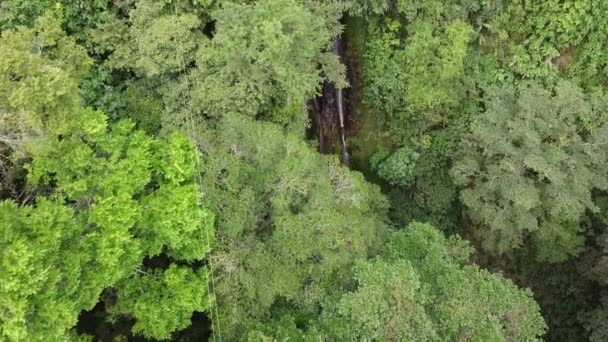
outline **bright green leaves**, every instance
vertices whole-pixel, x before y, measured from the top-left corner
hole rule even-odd
[[[411,32],[406,41],[406,46],[402,56],[405,65],[406,85],[406,96],[407,106],[413,110],[428,110],[442,106],[454,106],[459,100],[459,82],[464,75],[464,64],[472,31],[469,25],[459,20],[455,20],[443,27],[437,27],[435,23],[427,21],[418,21],[409,25],[407,29]]]
[[[86,243],[79,239],[79,225],[75,219],[73,210],[59,203],[39,198],[36,207],[19,208],[16,204],[10,201],[0,202],[0,310],[0,335],[2,340],[12,341],[53,339],[60,340],[65,338],[65,332],[75,324],[78,313],[81,308],[93,305],[95,298],[91,296],[86,287],[79,288],[79,279],[87,261],[91,259],[83,248]]]
[[[178,186],[163,185],[151,195],[144,197],[142,201],[145,208],[141,226],[138,230],[153,256],[161,253],[164,247],[168,248],[168,253],[173,257],[184,260],[198,260],[210,252],[211,244],[213,237],[213,214],[200,209],[202,204],[200,200],[199,188],[193,184]]]
[[[82,129],[69,136],[52,142],[47,153],[36,156],[30,168],[29,179],[34,183],[48,183],[52,180],[69,201],[86,202],[91,208],[91,222],[108,229],[112,227],[131,227],[141,220],[138,230],[145,240],[151,255],[160,254],[166,244],[170,252],[189,260],[199,259],[209,252],[209,244],[202,232],[210,228],[213,220],[209,213],[201,210],[198,189],[193,183],[196,166],[196,151],[189,139],[180,134],[172,134],[167,142],[155,142],[140,131],[134,131],[132,122],[122,121],[112,127],[110,134],[103,134],[106,117],[102,114],[88,109],[83,111]],[[146,194],[145,188],[153,179],[158,190]],[[143,196],[139,205],[133,196]]]
[[[93,200],[114,196],[119,197],[129,197],[138,192],[150,181],[151,174],[152,140],[139,131],[133,131],[133,124],[127,121],[123,121],[113,126],[110,133],[105,133],[106,117],[102,113],[84,108],[81,112],[82,127],[75,129],[73,134],[61,139],[54,139],[49,142],[50,146],[34,159],[28,178],[34,185],[42,181],[48,183],[50,174],[56,182],[59,191],[64,192],[68,200],[76,201],[83,198],[89,198]]]
[[[170,136],[168,146],[162,149],[158,149],[157,153],[159,154],[160,162],[156,167],[161,174],[166,182],[173,184],[179,184],[185,181],[192,179],[195,175],[197,164],[196,154],[197,152],[191,141],[187,137],[182,134],[175,133]]]
[[[240,4],[228,3],[212,14],[216,21],[216,32],[213,38],[199,50],[197,58],[196,85],[194,91],[193,100],[202,111],[214,115],[237,113],[253,116],[263,114],[264,118],[283,124],[290,124],[296,119],[296,127],[302,128],[306,122],[305,101],[315,94],[322,79],[318,70],[318,63],[321,56],[322,49],[326,48],[331,36],[322,17],[316,16],[296,0],[262,0],[252,4]]]
[[[204,207],[199,188],[193,179],[198,171],[196,149],[187,137],[176,133],[163,140],[155,139],[134,128],[134,122],[123,120],[110,125],[105,113],[81,106],[78,86],[87,72],[90,62],[84,50],[62,32],[58,22],[49,16],[38,18],[34,27],[3,32],[0,41],[4,53],[0,59],[0,109],[3,131],[11,140],[23,133],[36,134],[37,142],[27,141],[30,163],[26,168],[28,183],[41,194],[30,204],[19,207],[13,202],[0,202],[0,260],[0,339],[12,341],[29,340],[68,340],[81,311],[93,308],[103,290],[115,286],[120,299],[116,313],[136,315],[138,322],[135,332],[158,338],[168,338],[172,332],[188,325],[193,311],[205,311],[209,304],[205,272],[171,266],[165,272],[142,264],[145,258],[160,256],[168,259],[169,263],[202,261],[210,251],[213,238],[213,215]],[[142,287],[149,289],[149,295],[159,297],[159,293],[173,291],[174,296],[155,311],[142,307],[147,300],[158,304],[158,298],[138,298],[132,292]],[[135,66],[146,72],[173,72],[171,61],[161,56],[163,60],[145,60]],[[131,277],[137,268],[163,277],[162,283],[151,277]],[[111,310],[112,301],[105,305]],[[174,49],[163,46],[158,49]]]
[[[172,265],[166,270],[136,275],[121,281],[117,284],[118,296],[116,304],[110,308],[110,313],[114,315],[126,314],[131,315],[137,320],[133,328],[133,332],[148,338],[163,340],[169,339],[172,332],[182,329],[190,325],[190,319],[194,311],[204,311],[209,309],[210,300],[205,290],[207,285],[207,272],[203,269],[194,271],[189,268]]]
[[[607,158],[602,146],[606,136],[604,117],[594,109],[578,88],[563,82],[557,86],[555,97],[537,85],[522,88],[520,94],[516,99],[512,91],[498,90],[489,97],[487,111],[473,124],[471,136],[466,139],[464,146],[466,154],[462,160],[457,162],[452,172],[457,182],[468,187],[462,191],[462,200],[469,209],[469,215],[480,226],[484,248],[493,253],[501,254],[522,246],[524,240],[530,235],[534,238],[538,259],[550,261],[561,261],[579,252],[583,242],[580,232],[579,223],[586,210],[597,211],[590,193],[595,189],[607,189],[608,184],[600,170],[606,167]]]
[[[202,205],[199,188],[194,182],[196,167],[196,149],[185,136],[176,133],[166,141],[152,139],[140,131],[135,131],[131,122],[123,120],[108,129],[105,114],[89,109],[80,109],[81,122],[71,122],[71,134],[49,136],[46,147],[34,150],[28,176],[31,183],[53,194],[50,201],[38,196],[35,205],[19,208],[11,202],[2,203],[3,221],[2,260],[20,259],[19,263],[2,265],[3,283],[28,286],[9,288],[2,306],[19,312],[5,314],[12,319],[2,323],[3,334],[11,340],[20,340],[27,336],[35,340],[40,336],[60,338],[73,326],[80,311],[90,309],[96,302],[102,290],[121,281],[151,288],[149,295],[156,295],[166,286],[177,292],[173,298],[182,300],[180,306],[169,302],[165,308],[177,311],[151,311],[134,302],[121,303],[118,312],[125,313],[134,312],[138,318],[144,311],[154,317],[145,316],[135,330],[147,336],[166,338],[172,331],[185,327],[193,310],[202,311],[208,308],[205,271],[194,272],[188,269],[168,269],[160,285],[148,278],[133,280],[129,277],[146,256],[166,255],[174,260],[194,261],[203,259],[210,251],[213,234],[213,215]],[[119,284],[119,298],[138,299],[131,294],[132,288],[124,284],[126,293],[122,295]],[[44,310],[58,310],[55,315]],[[166,321],[165,325],[158,325],[159,320]]]

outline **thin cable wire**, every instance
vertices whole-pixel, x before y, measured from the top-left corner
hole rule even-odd
[[[182,98],[187,114],[186,119],[187,123],[186,128],[188,135],[193,142],[195,147],[193,152],[196,165],[196,181],[198,184],[200,192],[203,188],[201,173],[201,166],[198,148],[198,138],[195,127],[192,109],[189,103],[191,89],[190,74],[190,70],[185,70],[184,76],[185,76],[187,84],[185,96]],[[208,272],[211,283],[207,282],[207,288],[210,295],[209,299],[211,322],[213,332],[212,336],[214,341],[222,342],[221,327],[219,317],[219,311],[216,299],[214,269],[211,256],[208,259]],[[205,229],[207,248],[210,254],[211,251],[211,240],[209,230]],[[186,67],[184,56],[182,54],[181,59],[181,68],[183,71]],[[177,7],[177,1],[174,5],[175,16],[178,14]],[[216,328],[213,326],[215,321]],[[202,232],[199,231],[201,235],[202,238]]]

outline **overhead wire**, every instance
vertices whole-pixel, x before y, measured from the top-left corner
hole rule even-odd
[[[194,144],[193,154],[194,154],[196,169],[196,181],[201,192],[203,188],[203,184],[201,176],[201,164],[198,147],[198,137],[194,122],[194,116],[192,112],[192,108],[189,103],[191,91],[191,78],[190,69],[186,69],[186,63],[183,55],[181,55],[181,70],[186,72],[182,75],[186,78],[187,85],[185,91],[185,96],[182,97],[186,114],[185,120],[187,121],[186,128],[188,136]],[[219,312],[215,290],[216,287],[215,282],[213,262],[210,256],[207,261],[208,275],[207,287],[209,295],[209,307],[213,340],[221,342],[222,340],[220,319],[219,318]],[[205,238],[207,245],[207,249],[210,253],[212,247],[209,229],[205,229]],[[174,10],[176,18],[178,14],[177,5],[182,0],[174,1]],[[203,232],[199,231],[202,237]]]

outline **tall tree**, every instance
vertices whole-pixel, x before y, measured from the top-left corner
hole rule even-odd
[[[285,316],[276,321],[274,325],[254,327],[249,334],[252,341],[261,341],[272,337],[276,338],[300,340],[414,341],[461,340],[502,341],[531,341],[540,340],[546,328],[538,306],[534,301],[529,290],[518,289],[511,281],[470,264],[468,259],[472,250],[467,243],[457,238],[446,239],[437,229],[427,224],[412,223],[405,229],[391,234],[379,257],[372,260],[360,260],[355,263],[353,281],[341,292],[327,298],[321,319],[296,325],[293,317]]]
[[[215,21],[215,35],[199,51],[197,55],[193,100],[201,111],[213,116],[235,113],[258,117],[291,127],[301,133],[308,120],[305,102],[316,94],[323,78],[318,65],[334,58],[334,65],[339,65],[331,53],[327,52],[332,37],[335,33],[328,28],[327,18],[321,15],[322,8],[312,1],[305,7],[306,1],[288,0],[260,0],[253,3],[227,3],[213,14]]]
[[[22,27],[4,32],[0,39],[4,53],[0,59],[1,81],[4,89],[0,93],[0,113],[18,126],[2,126],[24,142],[28,162],[25,166],[28,186],[36,196],[20,203],[10,200],[0,202],[0,284],[0,338],[8,341],[37,340],[64,340],[74,336],[72,330],[81,311],[92,309],[103,290],[111,288],[118,298],[105,303],[117,313],[132,316],[138,321],[133,331],[150,337],[167,339],[172,332],[188,326],[193,311],[203,311],[209,308],[205,269],[192,270],[187,264],[202,260],[209,253],[213,235],[213,215],[202,205],[199,186],[194,182],[196,167],[196,151],[187,137],[177,133],[158,141],[135,129],[132,122],[124,120],[109,126],[106,114],[82,106],[78,87],[90,63],[86,53],[67,36],[52,16],[38,18],[33,28]],[[173,264],[165,271],[143,263],[144,259],[161,254]],[[139,276],[141,272],[162,276],[165,281]],[[176,304],[175,299],[183,296],[188,302]],[[141,291],[145,288],[151,289],[144,296]],[[25,133],[37,139],[24,138]],[[164,304],[172,310],[163,309]]]
[[[217,220],[218,243],[211,259],[218,276],[217,290],[223,338],[237,339],[245,333],[250,322],[266,322],[273,317],[275,311],[288,310],[298,315],[315,315],[325,295],[344,280],[354,260],[366,258],[378,246],[384,226],[386,203],[378,188],[365,182],[361,174],[349,171],[334,158],[319,155],[296,136],[284,134],[277,125],[255,121],[247,116],[225,116],[215,130],[202,134],[200,144],[206,148],[203,182],[207,196],[216,212]]]
[[[167,141],[155,141],[141,132],[133,131],[133,124],[125,121],[115,124],[108,133],[105,115],[85,108],[70,128],[72,133],[52,136],[45,147],[37,150],[28,169],[30,185],[37,186],[42,195],[37,197],[34,204],[21,207],[10,200],[0,203],[2,236],[0,241],[2,261],[0,265],[1,299],[0,334],[9,341],[50,339],[63,340],[75,324],[81,310],[89,310],[96,304],[103,289],[117,285],[120,313],[132,313],[139,322],[135,330],[151,337],[166,338],[170,332],[188,325],[192,311],[205,311],[209,306],[203,270],[199,271],[200,277],[187,276],[184,280],[193,283],[164,282],[174,292],[186,291],[197,300],[181,306],[172,305],[172,310],[159,311],[159,304],[168,299],[162,294],[150,292],[143,294],[138,290],[151,278],[138,279],[137,270],[146,271],[147,267],[142,265],[143,258],[164,253],[174,260],[194,261],[203,259],[210,249],[209,236],[213,236],[213,217],[200,203],[198,186],[193,183],[195,167],[193,146],[182,135],[174,135]],[[154,313],[160,319],[168,319],[162,326],[150,323],[148,317]],[[150,307],[142,311],[139,295]],[[129,295],[125,302],[134,305],[122,304],[123,290]],[[171,269],[167,272],[192,272]]]
[[[452,170],[455,180],[465,188],[460,194],[486,251],[497,254],[505,253],[524,246],[524,242],[530,241],[539,260],[562,261],[581,252],[584,240],[580,223],[586,211],[597,212],[598,208],[593,200],[592,193],[595,189],[608,190],[608,183],[602,171],[607,165],[608,157],[604,147],[608,138],[605,113],[599,112],[578,87],[566,82],[559,82],[554,94],[536,84],[523,86],[517,95],[514,89],[497,89],[487,96],[486,111],[474,122],[471,133],[464,141],[464,154]]]

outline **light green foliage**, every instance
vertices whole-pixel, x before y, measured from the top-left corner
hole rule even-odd
[[[354,268],[357,290],[343,295],[337,306],[337,312],[345,329],[345,336],[339,336],[340,339],[365,341],[380,340],[425,341],[438,339],[432,323],[424,308],[425,300],[421,282],[417,273],[409,262],[403,260],[392,263],[381,260],[357,263]]]
[[[509,341],[538,340],[546,328],[538,307],[527,290],[520,290],[510,281],[468,264],[467,260],[472,248],[460,239],[447,239],[433,227],[427,224],[413,223],[404,231],[394,233],[383,250],[382,259],[358,264],[355,269],[358,290],[343,295],[338,304],[337,316],[348,321],[348,340],[415,340],[419,341],[440,340]]]
[[[246,336],[243,340],[250,342],[281,341],[310,341],[310,342],[322,340],[324,336],[316,331],[314,327],[310,329],[312,331],[302,332],[297,326],[294,317],[286,315],[277,319],[270,323],[266,323],[262,324],[257,322],[249,325],[248,324]]]
[[[406,120],[418,120],[422,119],[437,120],[441,117],[431,112],[456,104],[460,100],[459,84],[464,72],[464,62],[470,30],[463,21],[455,20],[443,28],[432,21],[417,21],[404,28],[399,21],[389,19],[370,23],[365,59],[366,67],[366,101],[369,106],[392,119],[397,125]],[[403,36],[405,30],[413,32],[406,37]],[[395,135],[400,136],[395,128]],[[432,122],[426,124],[431,126]]]
[[[560,69],[590,85],[595,85],[606,79],[606,66],[608,62],[605,37],[608,31],[608,26],[604,18],[608,7],[604,1],[586,0],[565,2],[557,0],[548,0],[525,3],[516,1],[505,1],[505,8],[495,19],[488,22],[488,28],[492,35],[485,41],[493,50],[492,54],[506,67],[525,77],[546,77],[554,75]]]
[[[593,212],[598,210],[592,199],[591,193],[595,189],[607,189],[606,177],[603,173],[607,159],[604,146],[606,138],[605,114],[597,111],[579,89],[569,83],[561,82],[555,90],[555,95],[534,84],[522,88],[519,97],[510,89],[497,90],[488,96],[486,112],[473,124],[471,134],[464,143],[465,155],[456,164],[452,171],[456,181],[467,188],[461,192],[462,201],[468,208],[469,215],[479,227],[484,248],[489,252],[501,254],[523,246],[523,241],[532,236],[539,260],[560,261],[579,253],[584,240],[579,225],[582,216],[588,210]]]
[[[234,338],[244,333],[245,325],[252,321],[265,323],[281,315],[272,315],[272,308],[285,308],[294,313],[300,312],[314,314],[327,291],[341,282],[353,262],[366,256],[379,241],[378,236],[383,230],[386,201],[377,188],[365,182],[362,175],[340,166],[335,159],[318,155],[296,136],[286,135],[275,125],[252,120],[242,116],[228,116],[201,145],[208,147],[203,183],[209,200],[214,206],[217,216],[218,243],[213,256],[214,265],[221,276],[216,284],[224,338]]]
[[[193,147],[186,137],[178,134],[172,135],[167,143],[157,143],[140,131],[133,131],[133,124],[128,121],[122,121],[112,127],[111,134],[106,133],[106,119],[103,114],[89,110],[83,110],[71,136],[51,141],[46,149],[35,155],[28,177],[32,184],[49,184],[52,180],[67,200],[90,207],[90,220],[95,224],[117,232],[117,236],[128,240],[135,222],[141,223],[134,229],[145,244],[146,252],[152,255],[160,255],[163,246],[168,248],[168,253],[180,259],[192,260],[202,258],[210,249],[200,228],[208,229],[212,221],[211,215],[200,209],[197,188],[193,183],[195,164]],[[123,252],[118,244],[109,264],[118,264]],[[158,189],[148,194],[144,189],[152,180]],[[139,202],[132,197],[140,197]]]
[[[261,117],[284,125],[288,124],[300,131],[306,125],[305,101],[316,93],[322,79],[317,67],[322,55],[322,50],[328,46],[331,36],[323,17],[315,16],[313,12],[295,0],[261,0],[253,4],[226,3],[222,8],[214,12],[213,16],[216,21],[216,32],[212,40],[208,41],[198,52],[197,59],[196,83],[193,96],[194,105],[204,112],[215,116],[233,113],[237,113]]]
[[[78,93],[78,83],[86,74],[91,63],[84,50],[63,32],[58,21],[50,16],[39,17],[32,28],[23,28],[3,32],[0,38],[0,90],[0,117],[1,123],[0,134],[17,136],[33,132],[41,133],[49,130],[58,133],[65,132],[67,123],[80,104]]]
[[[447,6],[436,2],[417,2],[413,4],[399,2],[400,14],[411,22],[405,27],[398,19],[370,23],[370,35],[365,59],[369,72],[366,81],[371,88],[367,100],[373,107],[377,104],[391,116],[408,109],[415,112],[432,110],[456,104],[460,99],[459,84],[464,73],[464,63],[467,52],[467,47],[472,31],[469,25],[458,16],[449,12]],[[380,105],[385,99],[389,101],[403,101],[404,106],[398,102],[388,107]],[[424,4],[422,10],[417,4]]]
[[[464,74],[464,62],[467,52],[467,46],[472,32],[470,27],[464,21],[455,20],[442,28],[442,32],[438,34],[436,24],[426,21],[415,22],[407,28],[411,32],[406,41],[406,47],[402,58],[406,66],[404,71],[407,77],[406,86],[406,105],[414,111],[434,109],[438,106],[454,106],[460,100],[458,83]]]
[[[320,318],[297,325],[293,317],[285,315],[266,326],[253,326],[248,335],[250,341],[284,340],[305,341],[331,340],[344,341],[539,341],[545,331],[546,326],[530,291],[518,288],[511,281],[470,264],[468,259],[472,250],[469,244],[458,238],[446,238],[435,228],[427,224],[412,223],[403,231],[393,232],[382,250],[382,254],[374,259],[355,261],[353,283],[327,297]]]
[[[201,21],[197,15],[179,11],[169,3],[155,0],[142,0],[137,2],[136,8],[129,12],[128,29],[118,19],[106,14],[106,20],[103,26],[94,35],[100,48],[115,49],[109,61],[110,65],[115,68],[132,68],[143,76],[150,77],[179,72],[192,62],[197,48],[204,38],[201,29]],[[119,32],[127,32],[118,46],[112,41],[120,39]]]
[[[72,210],[59,203],[40,198],[36,207],[26,207],[20,210],[15,203],[8,201],[0,202],[0,245],[1,249],[0,274],[0,313],[0,337],[8,341],[43,340],[60,340],[65,337],[66,330],[73,326],[76,322],[78,312],[81,307],[87,308],[93,306],[96,299],[86,287],[79,289],[80,281],[86,271],[83,267],[88,259],[85,245],[79,238],[79,227]],[[58,286],[61,282],[66,285]]]
[[[127,314],[132,314],[137,321],[132,329],[134,333],[143,335],[145,337],[163,340],[171,338],[171,332],[182,329],[190,325],[190,319],[193,311],[206,311],[209,306],[209,298],[206,290],[207,278],[207,273],[203,268],[195,272],[189,268],[177,266],[173,264],[167,270],[161,271],[157,270],[152,273],[140,274],[123,280],[116,285],[118,292],[117,303],[109,309],[112,315]]]
[[[50,194],[48,199],[38,197],[35,204],[19,208],[11,201],[0,203],[2,236],[0,242],[1,259],[0,274],[1,307],[0,331],[2,338],[13,341],[26,340],[64,340],[67,332],[75,323],[80,311],[91,309],[104,289],[131,275],[146,256],[153,256],[165,252],[177,259],[200,260],[209,252],[210,246],[207,236],[213,236],[213,216],[200,204],[198,187],[193,184],[195,166],[193,145],[184,137],[177,134],[164,141],[157,141],[134,129],[129,121],[118,122],[108,131],[105,115],[90,109],[80,109],[77,121],[69,122],[70,134],[51,135],[44,146],[35,150],[28,174],[29,183]],[[183,285],[185,293],[192,294],[195,288],[200,298],[207,296],[203,278],[187,276],[181,271],[176,275],[168,274],[168,284],[174,284],[173,276],[197,282]],[[184,325],[180,317],[162,317],[160,312],[157,319],[179,319],[179,323],[168,324],[161,337]],[[146,326],[137,330],[153,337],[159,330],[148,331]],[[180,311],[183,316],[187,309],[194,309],[192,305],[184,305]],[[199,300],[195,310],[205,309]],[[130,309],[124,304],[119,311],[125,312]],[[142,308],[129,308],[138,312]]]

